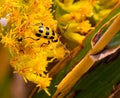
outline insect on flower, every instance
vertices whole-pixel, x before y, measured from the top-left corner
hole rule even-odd
[[[55,49],[58,51],[60,50],[61,54],[63,54],[61,57],[55,53],[54,57],[55,56],[57,58],[63,58],[65,53],[69,54],[69,50],[63,45],[64,44],[59,41],[59,35],[52,29],[47,26],[45,26],[41,23],[39,23],[32,26],[32,27],[36,37],[37,37],[37,39],[31,38],[34,40],[40,40],[40,38],[44,38],[48,40],[48,43],[43,43],[41,46],[41,47],[45,45],[49,45],[51,43],[56,43],[54,46],[53,44],[54,48]],[[52,53],[51,51],[50,55]],[[53,54],[54,54],[53,52],[52,56]]]
[[[55,33],[53,29],[52,31],[52,29],[48,27],[43,25],[42,23],[39,23],[34,25],[35,35],[39,38],[37,39],[38,41],[41,37],[49,40],[48,43],[49,45],[50,41],[53,42],[58,42],[58,37],[56,33]]]

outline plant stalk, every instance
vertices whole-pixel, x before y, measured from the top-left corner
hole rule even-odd
[[[113,22],[106,32],[103,35],[96,44],[87,54],[72,70],[72,71],[69,72],[66,77],[62,80],[58,86],[56,91],[52,98],[64,98],[66,95],[72,88],[81,77],[84,74],[94,65],[96,61],[90,56],[97,53],[99,53],[103,48],[104,50],[104,48],[114,36],[120,29],[120,14]]]

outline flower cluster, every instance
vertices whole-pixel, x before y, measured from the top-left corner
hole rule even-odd
[[[53,42],[48,38],[40,37],[39,35],[39,40],[37,35],[36,34],[37,31],[34,31],[33,29],[35,25],[41,23],[52,30],[56,33],[56,27],[57,23],[53,18],[50,7],[51,7],[52,1],[53,0],[3,0],[1,1],[0,2],[0,36],[1,40],[0,42],[4,44],[5,47],[8,47],[9,50],[11,55],[10,63],[15,70],[15,73],[19,73],[23,76],[25,81],[30,81],[36,84],[41,89],[45,90],[46,93],[50,95],[47,89],[47,87],[49,87],[51,79],[48,75],[46,68],[49,62],[51,62],[55,59],[61,59],[65,56],[66,51],[64,47],[61,43],[59,39],[59,37],[57,37],[57,42]],[[46,59],[48,58],[52,58],[50,60]]]
[[[55,0],[56,2],[56,19],[58,20],[59,26],[60,29],[63,35],[67,38],[72,41],[80,44],[81,45],[86,34],[92,29],[93,29],[93,28],[89,20],[91,20],[89,19],[93,16],[93,12],[94,4],[97,3],[93,0],[78,0],[74,2],[74,0],[65,0],[62,2],[58,1],[60,0]],[[61,13],[62,12],[64,13]]]
[[[94,8],[94,15],[93,16],[96,22],[97,22],[101,20],[112,11],[112,7],[113,9],[115,5],[119,4],[120,1],[118,0],[110,0],[108,4],[108,1],[104,0],[97,0],[97,3]]]

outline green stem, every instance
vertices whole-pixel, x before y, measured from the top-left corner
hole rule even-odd
[[[95,54],[101,51],[108,43],[113,37],[120,29],[120,14],[113,22],[111,25],[101,38],[96,44],[87,54],[73,69],[73,70],[68,73],[66,77],[62,80],[58,86],[56,91],[52,98],[64,98],[65,96],[77,82],[81,77],[84,74],[93,66],[96,61],[90,56],[93,54]]]
[[[117,32],[118,34],[118,32],[120,29],[120,13],[119,15],[114,21],[111,25],[107,30],[96,44],[91,51],[91,54],[95,54],[101,51],[102,49],[103,51],[103,49],[110,41],[114,36]]]

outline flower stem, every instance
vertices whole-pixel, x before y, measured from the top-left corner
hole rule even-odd
[[[52,98],[64,98],[64,97],[71,89],[81,77],[84,74],[93,66],[96,61],[90,56],[93,54],[95,54],[101,51],[109,42],[120,29],[120,14],[113,22],[106,32],[103,35],[100,39],[96,44],[87,54],[73,69],[73,70],[68,73],[66,77],[62,80],[58,86],[56,91]]]

